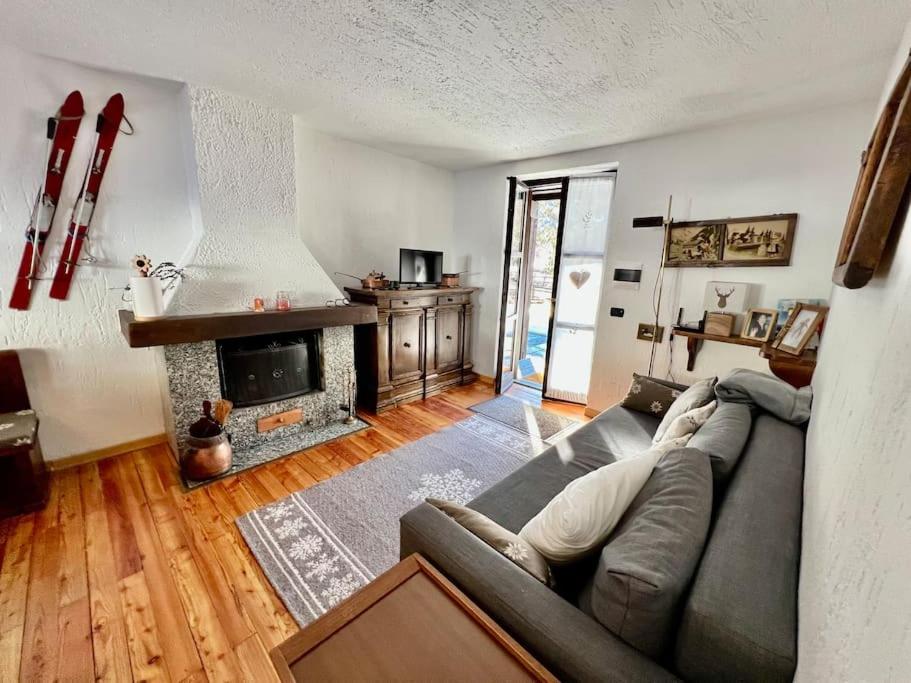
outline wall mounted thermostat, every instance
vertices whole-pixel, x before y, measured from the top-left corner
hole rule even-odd
[[[614,265],[613,276],[613,284],[615,287],[638,290],[640,286],[643,266],[641,263],[618,263]]]

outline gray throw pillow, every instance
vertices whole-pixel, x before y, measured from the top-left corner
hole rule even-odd
[[[463,527],[506,557],[518,566],[546,585],[553,586],[553,581],[550,569],[545,558],[525,540],[501,526],[481,513],[458,504],[428,497],[426,502],[442,511]]]
[[[680,416],[692,410],[706,405],[715,399],[714,387],[717,382],[717,377],[711,377],[696,382],[676,397],[676,399],[666,412],[654,435],[653,442],[658,443],[674,420]]]
[[[674,402],[682,394],[681,390],[660,380],[634,373],[632,381],[627,395],[620,404],[623,407],[657,417],[663,417]]]
[[[699,449],[709,456],[716,487],[724,487],[732,474],[740,458],[752,428],[752,411],[747,404],[719,401],[716,410],[708,420],[692,437],[688,443],[688,447]]]
[[[579,595],[579,606],[617,636],[652,658],[660,658],[671,645],[682,597],[687,590],[699,561],[708,534],[712,505],[712,476],[708,456],[694,448],[671,450],[657,466],[603,549],[593,579]]]

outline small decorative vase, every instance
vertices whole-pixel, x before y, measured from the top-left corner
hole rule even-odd
[[[133,310],[136,320],[149,320],[164,317],[164,306],[162,289],[160,280],[156,277],[146,277],[130,276],[130,289],[133,299]]]
[[[226,434],[223,432],[216,436],[203,438],[190,436],[187,440],[187,447],[181,458],[181,470],[186,479],[198,481],[209,479],[225,473],[231,468],[233,459],[233,450]]]

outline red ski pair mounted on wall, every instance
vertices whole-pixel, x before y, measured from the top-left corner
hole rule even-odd
[[[80,92],[74,90],[67,98],[57,114],[47,120],[47,161],[44,178],[37,195],[26,233],[26,243],[10,302],[10,308],[24,310],[28,308],[38,277],[42,255],[53,225],[54,218],[61,194],[65,175],[84,113],[83,100]],[[92,151],[81,188],[72,211],[68,232],[50,291],[50,297],[65,300],[96,208],[100,188],[123,117],[124,103],[122,95],[116,94],[110,98],[97,118]]]

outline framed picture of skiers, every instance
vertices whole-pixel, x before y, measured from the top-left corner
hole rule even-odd
[[[669,267],[768,266],[785,266],[790,264],[791,255],[798,214],[776,214],[774,215],[727,219],[720,221],[673,222],[668,227],[665,249],[665,265]]]

